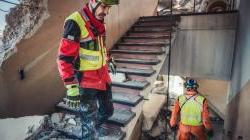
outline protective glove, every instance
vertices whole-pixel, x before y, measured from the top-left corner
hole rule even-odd
[[[117,71],[116,70],[117,67],[113,58],[112,56],[109,61],[109,68],[112,73],[112,74],[116,74]]]
[[[214,133],[212,129],[207,131],[207,136],[209,137],[213,137]]]
[[[80,97],[79,88],[78,84],[72,84],[70,85],[66,85],[67,90],[66,103],[69,107],[75,108],[79,107],[80,103]]]

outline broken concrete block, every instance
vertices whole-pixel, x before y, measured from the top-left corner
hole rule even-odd
[[[62,114],[60,113],[54,113],[51,115],[51,119],[52,123],[60,123],[58,122],[62,121]]]
[[[74,119],[70,118],[67,122],[69,124],[73,125],[77,125],[76,121]]]
[[[126,81],[126,77],[124,73],[118,73],[114,74],[110,73],[109,74],[111,78],[111,81],[114,82],[122,82]]]

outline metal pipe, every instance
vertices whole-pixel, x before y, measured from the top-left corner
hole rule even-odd
[[[233,0],[232,3],[232,10],[236,9],[235,8],[235,0]]]
[[[194,10],[193,8],[193,13],[195,13],[195,6],[196,8],[195,3],[196,5],[196,0],[194,0],[193,4],[195,4],[193,6]]]

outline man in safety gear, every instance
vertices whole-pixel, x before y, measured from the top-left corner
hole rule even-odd
[[[186,92],[185,95],[183,95],[179,96],[174,105],[170,121],[170,126],[173,130],[177,130],[177,124],[179,119],[180,121],[179,125],[178,138],[180,140],[189,140],[191,136],[193,136],[198,140],[206,140],[207,136],[212,137],[213,135],[213,131],[211,121],[209,117],[209,113],[207,100],[203,96],[199,95],[197,90],[198,86],[197,82],[193,79],[190,79],[185,82],[184,87],[186,88]]]
[[[65,19],[63,38],[60,43],[57,62],[60,75],[67,89],[66,103],[71,107],[79,107],[81,116],[83,133],[83,139],[96,139],[96,131],[100,130],[100,125],[104,123],[113,113],[114,108],[112,103],[111,82],[107,66],[112,65],[111,71],[115,73],[115,63],[108,57],[104,39],[105,33],[104,18],[108,13],[111,6],[119,4],[118,0],[89,0],[89,2],[79,11],[73,13]]]

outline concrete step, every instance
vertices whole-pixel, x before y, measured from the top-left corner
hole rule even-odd
[[[115,125],[122,127],[124,127],[134,118],[136,114],[130,110],[129,109],[119,108],[115,108],[114,111],[113,115],[108,119],[107,123]]]
[[[136,32],[130,31],[132,32],[128,32],[128,36],[144,37],[150,36],[161,37],[168,37],[169,39],[170,35],[170,32],[169,31],[165,32]]]
[[[169,43],[169,39],[165,38],[135,38],[137,37],[133,38],[129,38],[123,37],[125,38],[122,38],[123,43],[124,42],[139,43]]]
[[[148,51],[164,51],[164,53],[166,49],[161,47],[152,47],[138,46],[118,46],[117,49],[124,50],[129,50],[133,51],[131,50],[136,51],[145,51],[143,50]]]
[[[110,50],[111,54],[115,53],[119,53],[132,54],[155,54],[159,55],[165,53],[165,51],[161,50],[162,51],[154,50],[127,50],[118,49],[114,50]]]
[[[111,54],[114,59],[118,58],[121,59],[138,59],[148,61],[153,59],[153,60],[158,58],[158,55],[154,54],[135,54],[121,53],[113,53]]]
[[[122,43],[118,43],[117,46],[123,45],[123,46],[127,45],[125,46],[138,46],[153,47],[163,47],[169,44],[162,42],[147,43],[139,43],[125,42],[120,42]]]
[[[120,68],[127,68],[142,69],[152,69],[153,68],[152,65],[139,64],[133,63],[122,63],[116,62],[117,67]]]
[[[145,22],[139,21],[135,23],[134,26],[176,26],[176,21],[168,22],[170,21],[157,21],[153,22],[155,21],[147,22]]]
[[[147,28],[136,27],[131,29],[133,30],[131,31],[140,31],[151,32],[155,32],[153,31],[158,32],[171,31],[172,29],[172,27],[161,27]]]
[[[126,73],[126,74],[135,75],[146,76],[150,76],[156,72],[155,70],[151,69],[142,69],[128,68],[117,68],[117,72]]]
[[[156,34],[160,35],[158,34],[169,33],[170,35],[171,30],[164,30],[156,31],[158,30],[153,30],[149,31],[151,30],[147,31],[148,30],[136,31],[131,29],[131,30],[128,31],[128,33],[138,33],[151,34]],[[174,30],[173,28],[172,30]]]
[[[152,21],[176,21],[180,20],[180,17],[176,16],[171,16],[173,17],[167,16],[149,16],[145,17],[141,17],[140,16],[139,21],[145,21],[143,22]]]
[[[168,33],[167,35],[163,34],[154,34],[156,35],[148,34],[141,34],[137,33],[139,34],[135,34],[131,33],[133,34],[128,34],[128,35],[123,37],[128,38],[133,38],[148,39],[156,39],[154,38],[163,39],[169,39],[170,35]]]
[[[123,82],[112,82],[112,86],[122,87],[127,88],[135,89],[142,90],[149,85],[149,82],[147,81],[127,81]]]
[[[143,97],[137,94],[126,93],[120,92],[113,92],[112,99],[113,97],[113,102],[116,103],[117,103],[130,106],[134,107],[135,106],[141,101],[143,100]],[[124,92],[126,92],[125,90]]]
[[[147,35],[143,36],[129,35],[123,37],[122,39],[149,39],[147,40],[154,39],[165,39],[163,40],[169,39],[169,35],[163,36],[165,35],[151,35],[149,34],[146,36]]]
[[[162,24],[161,26],[161,24],[155,25],[146,25],[139,23],[134,25],[133,24],[132,28],[170,28],[173,26],[170,24],[165,24],[167,25]]]
[[[119,63],[130,63],[137,64],[152,65],[158,65],[156,64],[160,63],[161,60],[155,59],[144,60],[142,59],[130,59],[120,58],[116,58],[115,61]]]

